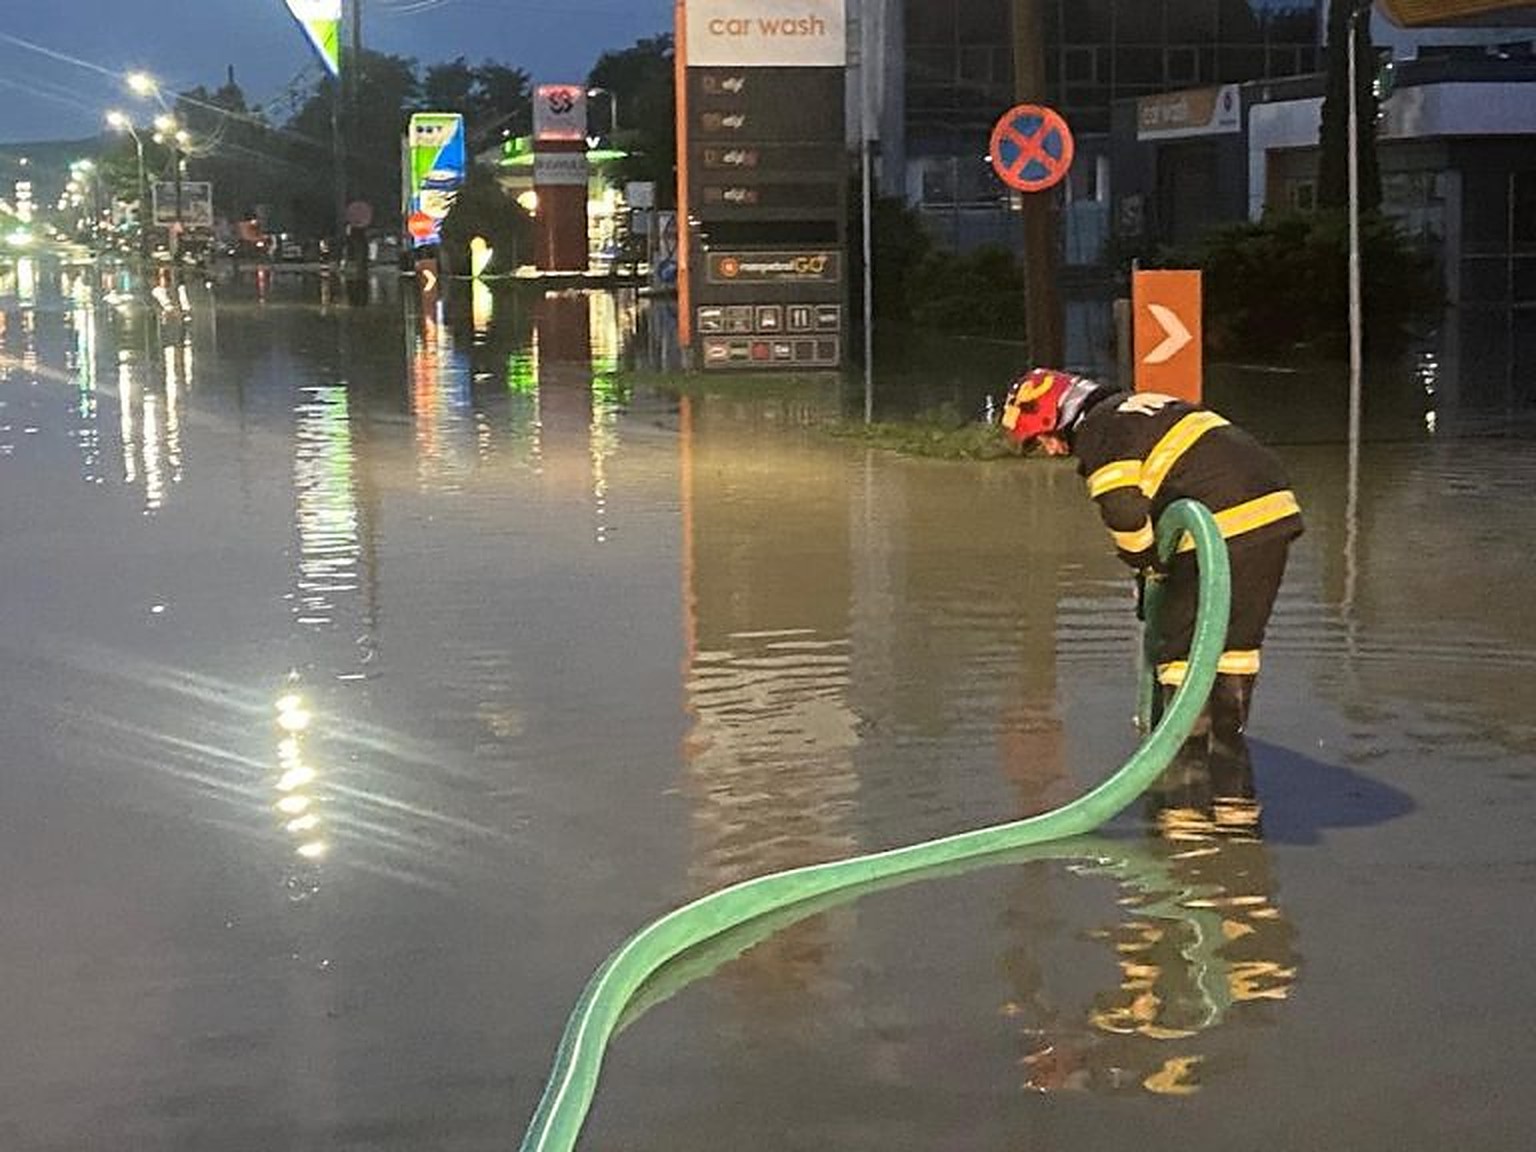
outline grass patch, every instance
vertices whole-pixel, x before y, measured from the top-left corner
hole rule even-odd
[[[943,459],[988,460],[1021,457],[1020,453],[996,426],[977,421],[959,423],[936,416],[923,416],[907,422],[878,422],[867,425],[861,422],[845,421],[829,427],[828,432],[835,437],[862,442],[870,446],[907,455]]]
[[[918,413],[908,419],[865,424],[861,418],[835,414],[840,390],[847,386],[831,374],[723,374],[626,372],[619,377],[624,385],[676,397],[755,399],[777,403],[815,399],[823,404],[824,417],[810,422],[831,437],[905,455],[939,459],[970,460],[1019,459],[1022,455],[997,426],[963,417],[950,405]]]

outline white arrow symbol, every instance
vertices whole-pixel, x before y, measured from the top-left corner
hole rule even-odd
[[[1170,359],[1192,340],[1191,334],[1174,311],[1164,305],[1149,303],[1147,306],[1153,317],[1165,331],[1165,338],[1144,358],[1143,362],[1152,365],[1164,363]]]

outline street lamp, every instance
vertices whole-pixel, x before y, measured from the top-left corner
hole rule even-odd
[[[618,98],[616,93],[608,88],[594,86],[587,89],[587,97],[592,98],[605,93],[608,98],[610,115],[609,146],[613,148],[613,140],[618,130]]]
[[[136,154],[139,201],[138,211],[139,244],[141,256],[148,256],[148,233],[145,227],[144,213],[148,210],[147,195],[147,186],[143,142],[130,118],[122,112],[114,110],[107,113],[107,123],[115,130],[127,132],[133,138]]]
[[[140,71],[128,73],[125,79],[128,88],[138,96],[153,96],[158,99],[160,95],[158,83],[150,74]]]

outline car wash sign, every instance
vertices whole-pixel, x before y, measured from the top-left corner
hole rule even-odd
[[[1221,86],[1159,94],[1137,99],[1137,140],[1143,141],[1239,133],[1242,128],[1241,98],[1239,84]]]
[[[689,315],[699,363],[707,370],[796,370],[840,367],[847,343],[846,220],[847,215],[846,100],[847,23],[844,0],[687,0],[684,45],[687,76],[685,157],[689,256],[687,284],[679,284],[679,304]]]
[[[843,67],[846,57],[847,35],[844,0],[792,0],[783,3],[761,0],[690,0],[687,6],[687,61],[690,66],[758,66]]]
[[[415,247],[440,244],[442,222],[449,213],[466,174],[466,148],[462,115],[455,113],[415,113],[410,118],[406,141],[407,191],[406,225]]]

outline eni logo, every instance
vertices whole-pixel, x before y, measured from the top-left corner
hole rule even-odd
[[[740,272],[740,264],[738,259],[734,257],[722,257],[718,265],[719,274],[725,278],[736,278]]]

